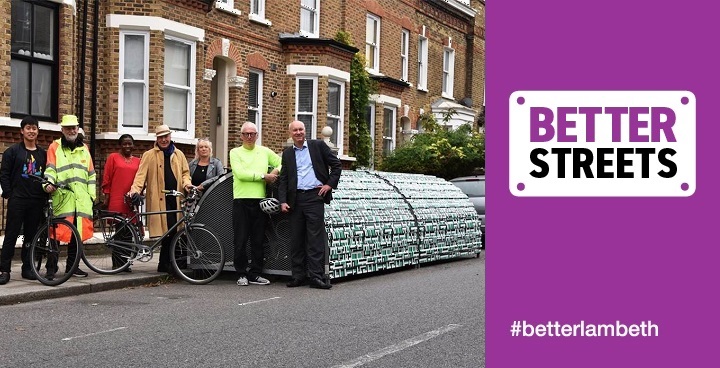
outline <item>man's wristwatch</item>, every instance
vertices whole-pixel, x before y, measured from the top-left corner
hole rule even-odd
[[[265,178],[265,174],[262,174],[261,177],[262,180],[266,179]]]

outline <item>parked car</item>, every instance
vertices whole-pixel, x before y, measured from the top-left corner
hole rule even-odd
[[[485,247],[485,175],[478,175],[474,176],[461,177],[449,180],[455,185],[463,191],[467,195],[481,219],[482,241],[482,247]]]

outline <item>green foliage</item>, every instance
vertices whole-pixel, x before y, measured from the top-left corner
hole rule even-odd
[[[414,173],[432,175],[447,179],[470,175],[485,167],[485,136],[473,129],[472,125],[463,125],[453,131],[448,131],[441,127],[432,114],[426,113],[419,118],[425,131],[415,136],[411,142],[397,149],[390,155],[383,159],[380,169],[384,171]],[[442,119],[445,124],[455,112],[450,110]]]
[[[368,123],[365,118],[365,110],[369,100],[369,96],[377,91],[376,83],[371,79],[365,68],[365,56],[358,52],[354,56],[351,62],[350,79],[349,144],[349,155],[355,157],[356,161],[353,168],[360,167],[369,167],[372,155],[372,143],[368,127]],[[350,33],[341,29],[335,36],[336,41],[349,45],[353,45],[352,37]]]

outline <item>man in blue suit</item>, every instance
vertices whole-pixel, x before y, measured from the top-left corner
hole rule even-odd
[[[296,120],[289,124],[289,132],[293,140],[293,146],[285,149],[282,155],[282,170],[280,176],[278,194],[282,212],[289,213],[291,232],[291,244],[292,280],[287,283],[287,287],[297,287],[307,283],[311,288],[328,289],[332,287],[329,280],[325,281],[324,268],[325,251],[327,240],[324,224],[324,206],[332,201],[332,189],[337,187],[341,173],[341,162],[323,140],[305,140],[305,123]]]

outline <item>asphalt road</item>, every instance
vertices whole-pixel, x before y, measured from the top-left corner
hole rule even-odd
[[[288,367],[485,367],[485,261],[482,257],[452,261],[369,277],[356,278],[337,282],[331,291],[285,287],[286,278],[275,279],[272,285],[238,287],[229,273],[209,285],[193,286],[182,282],[134,288],[0,307],[0,367]]]

